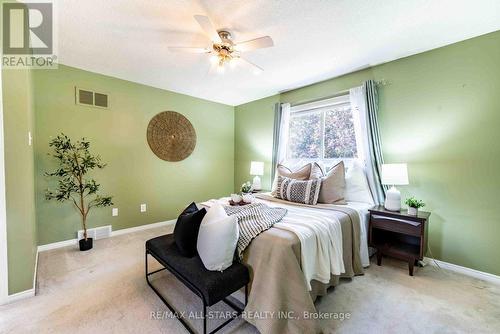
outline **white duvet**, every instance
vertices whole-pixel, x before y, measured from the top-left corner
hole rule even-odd
[[[313,279],[326,284],[330,282],[331,275],[339,275],[345,272],[343,257],[342,236],[341,223],[335,215],[327,210],[321,210],[333,205],[327,204],[319,204],[314,207],[278,200],[266,194],[259,194],[257,201],[261,201],[270,206],[283,207],[289,210],[281,222],[275,224],[274,227],[291,231],[299,238],[301,245],[301,265],[307,284],[308,290],[312,289],[310,283]],[[360,216],[360,252],[362,264],[365,267],[369,265],[367,238],[367,210],[373,205],[359,202],[350,202],[346,205],[356,210]],[[212,200],[201,204],[209,207],[216,201]],[[227,203],[228,198],[222,198],[217,202]]]

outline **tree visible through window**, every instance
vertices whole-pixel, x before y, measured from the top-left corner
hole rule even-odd
[[[328,159],[351,158],[358,158],[358,153],[356,143],[355,127],[351,107],[349,103],[344,103],[329,107],[325,107],[315,110],[292,113],[290,120],[287,155],[288,159]]]
[[[291,117],[289,135],[289,158],[293,159],[302,158],[317,158],[321,156],[322,135],[321,114],[317,113],[301,116]]]

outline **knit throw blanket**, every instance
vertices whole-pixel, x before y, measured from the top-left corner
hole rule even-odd
[[[254,203],[244,206],[223,206],[228,215],[234,215],[237,217],[239,228],[239,238],[237,246],[238,255],[241,260],[243,252],[254,238],[271,227],[282,219],[287,213],[287,209],[281,208],[273,208],[261,203]]]

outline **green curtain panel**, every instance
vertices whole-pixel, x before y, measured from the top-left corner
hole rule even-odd
[[[273,141],[273,148],[272,163],[271,178],[271,182],[273,182],[275,176],[276,168],[276,167],[278,163],[278,157],[279,141],[280,135],[281,113],[281,105],[280,103],[276,103],[274,107],[274,118]]]
[[[373,183],[371,186],[374,198],[379,203],[384,203],[386,187],[383,186],[381,182],[381,167],[384,162],[382,152],[378,118],[378,95],[376,83],[372,80],[369,80],[363,83],[363,89],[366,105],[366,113],[367,117],[366,122],[368,133],[368,150],[370,166],[373,173]]]

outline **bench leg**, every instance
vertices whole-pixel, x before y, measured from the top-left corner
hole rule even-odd
[[[163,270],[169,269],[167,267],[151,272],[148,271],[148,254],[150,254],[148,250],[146,250],[145,255],[145,274],[147,283],[172,313],[182,324],[186,329],[190,333],[194,334],[195,333],[183,318],[179,314],[166,300],[160,293],[151,283],[148,277]],[[237,312],[236,316],[232,317],[216,328],[208,334],[211,334],[215,333],[221,329],[231,321],[236,319],[241,314],[243,310],[236,305],[225,298],[222,301],[232,308]],[[203,303],[202,318],[203,316],[203,334],[207,334],[207,317],[206,311],[208,306],[204,298],[201,297]],[[245,285],[245,305],[246,307],[248,296],[248,287],[249,286]],[[156,258],[152,253],[151,255]],[[164,266],[166,265],[160,263]],[[199,295],[201,296],[201,291]]]
[[[203,333],[206,334],[207,328],[206,310],[206,306],[204,302],[203,304],[203,315],[202,313],[203,319]]]
[[[147,251],[146,250],[145,257],[145,271],[147,284],[150,286],[155,293],[162,301],[168,308],[177,319],[179,320],[189,333],[194,334],[196,334],[195,333],[185,321],[181,318],[179,314],[166,300],[160,293],[151,283],[149,279],[149,276],[161,271],[166,270],[166,268],[163,268],[150,273],[148,271],[148,256],[149,252]]]
[[[247,305],[248,301],[248,285],[249,284],[245,285],[245,301],[244,299],[245,306]]]

